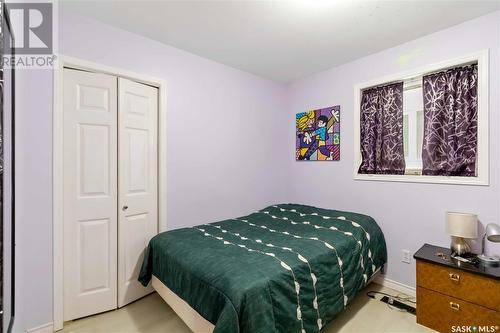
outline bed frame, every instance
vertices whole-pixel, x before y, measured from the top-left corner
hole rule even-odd
[[[174,311],[189,328],[195,333],[212,333],[215,327],[215,326],[204,318],[186,302],[178,296],[160,281],[154,274],[152,277],[152,285],[155,290]],[[371,283],[383,271],[384,266],[375,272],[370,279],[367,284]]]
[[[152,285],[155,290],[183,321],[194,333],[212,333],[215,327],[215,326],[204,318],[187,303],[173,292],[166,286],[154,275],[152,277]]]

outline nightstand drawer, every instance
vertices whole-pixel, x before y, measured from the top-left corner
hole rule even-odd
[[[500,312],[496,311],[455,298],[421,287],[417,287],[417,323],[441,332],[451,332],[452,326],[496,326],[500,324]]]
[[[466,271],[429,263],[421,260],[417,260],[417,286],[436,291],[446,295],[451,295],[456,298],[471,302],[500,312],[500,280],[493,279],[480,275],[467,272]]]

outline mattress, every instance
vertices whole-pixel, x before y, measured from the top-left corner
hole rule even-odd
[[[141,283],[146,286],[154,275],[166,286],[186,302],[203,317],[215,325],[214,333],[317,332],[345,309],[360,289],[364,287],[370,278],[386,261],[386,246],[382,230],[371,217],[356,213],[322,209],[314,207],[294,204],[273,205],[247,216],[165,232],[154,237],[148,245],[139,277]]]

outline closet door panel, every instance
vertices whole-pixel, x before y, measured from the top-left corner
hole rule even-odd
[[[123,306],[152,292],[152,286],[143,287],[137,280],[140,267],[142,263],[143,253],[150,239],[158,233],[157,190],[158,172],[157,168],[158,160],[157,128],[158,108],[158,89],[125,79],[119,78],[119,203],[118,242],[118,307]]]
[[[63,102],[64,140],[64,258],[64,321],[70,320],[117,308],[117,196],[117,116],[117,78],[109,75],[91,73],[64,68],[64,98]]]

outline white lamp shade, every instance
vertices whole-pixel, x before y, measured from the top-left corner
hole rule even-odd
[[[477,215],[468,213],[448,212],[446,214],[446,232],[452,236],[467,238],[478,238],[478,233],[477,228],[478,222]]]

